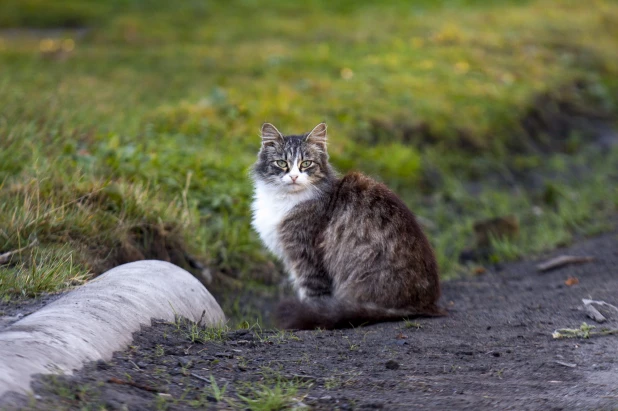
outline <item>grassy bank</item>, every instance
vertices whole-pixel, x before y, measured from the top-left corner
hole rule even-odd
[[[11,264],[0,266],[0,293],[11,296],[54,291],[123,262],[144,258],[164,258],[189,267],[195,259],[204,262],[230,281],[253,279],[266,284],[276,282],[276,269],[249,227],[250,184],[246,175],[259,146],[258,127],[267,119],[286,132],[305,132],[321,120],[330,123],[332,160],[341,171],[358,168],[387,182],[425,219],[445,277],[462,270],[457,256],[473,242],[472,225],[478,219],[515,214],[522,223],[519,239],[494,241],[493,260],[511,258],[569,241],[573,234],[594,232],[616,208],[618,193],[614,187],[616,156],[586,155],[588,144],[616,119],[618,24],[618,4],[610,1],[499,1],[488,5],[481,1],[402,2],[329,2],[237,1],[213,4],[195,0],[172,5],[162,1],[75,1],[8,0],[0,8],[0,98],[0,253],[39,243],[13,256]],[[532,185],[520,179],[543,170],[546,177]],[[596,158],[575,174],[572,164]]]

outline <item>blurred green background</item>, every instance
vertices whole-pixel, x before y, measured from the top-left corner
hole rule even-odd
[[[618,1],[475,0],[409,1],[312,1],[254,0],[209,1],[117,0],[1,0],[0,11],[0,254],[35,245],[12,255],[8,264],[0,265],[0,291],[5,300],[63,289],[123,262],[146,258],[164,258],[195,271],[208,266],[216,289],[268,289],[279,282],[281,269],[264,250],[249,225],[251,189],[248,172],[259,147],[258,127],[267,120],[286,133],[306,132],[322,121],[329,123],[331,160],[342,173],[356,168],[389,184],[420,217],[437,252],[444,278],[560,245],[604,229],[617,208],[615,130],[618,84]],[[473,226],[484,219],[514,215],[520,227],[516,236],[491,235],[489,248],[472,264],[459,258],[479,246]]]

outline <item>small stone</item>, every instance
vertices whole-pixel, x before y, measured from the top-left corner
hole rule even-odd
[[[385,363],[386,368],[391,370],[395,370],[399,369],[400,365],[397,362],[393,360],[390,360]]]
[[[331,396],[327,395],[322,397],[321,398],[320,396],[319,401],[326,402],[330,401],[334,398]]]
[[[108,370],[110,367],[110,365],[106,362],[103,360],[98,360],[96,363],[96,365],[97,369],[102,370]]]
[[[247,330],[238,330],[228,333],[228,336],[231,338],[243,337],[251,333],[251,331]]]
[[[178,365],[184,368],[189,368],[192,366],[192,362],[191,358],[183,357],[179,357],[178,360]]]
[[[183,373],[183,372],[182,368],[178,367],[170,371],[170,375],[182,375]]]
[[[135,364],[140,368],[147,368],[149,364],[148,363],[143,361],[140,361]]]

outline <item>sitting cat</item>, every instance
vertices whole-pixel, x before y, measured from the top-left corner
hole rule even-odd
[[[328,161],[326,124],[319,124],[308,134],[284,136],[271,124],[265,123],[261,129],[262,145],[252,172],[255,185],[252,224],[269,250],[281,259],[289,274],[298,298],[282,301],[277,310],[278,325],[283,328],[300,329],[347,327],[414,316],[437,316],[445,314],[436,305],[440,292],[437,262],[432,249],[414,216],[400,199],[384,185],[358,173],[351,173],[339,179]]]

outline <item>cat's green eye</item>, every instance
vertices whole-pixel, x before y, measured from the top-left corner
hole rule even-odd
[[[306,160],[301,163],[301,166],[302,168],[306,168],[310,167],[313,163],[312,161]]]
[[[274,162],[276,163],[276,165],[281,168],[285,168],[284,169],[288,167],[287,162],[283,160],[278,160]]]

